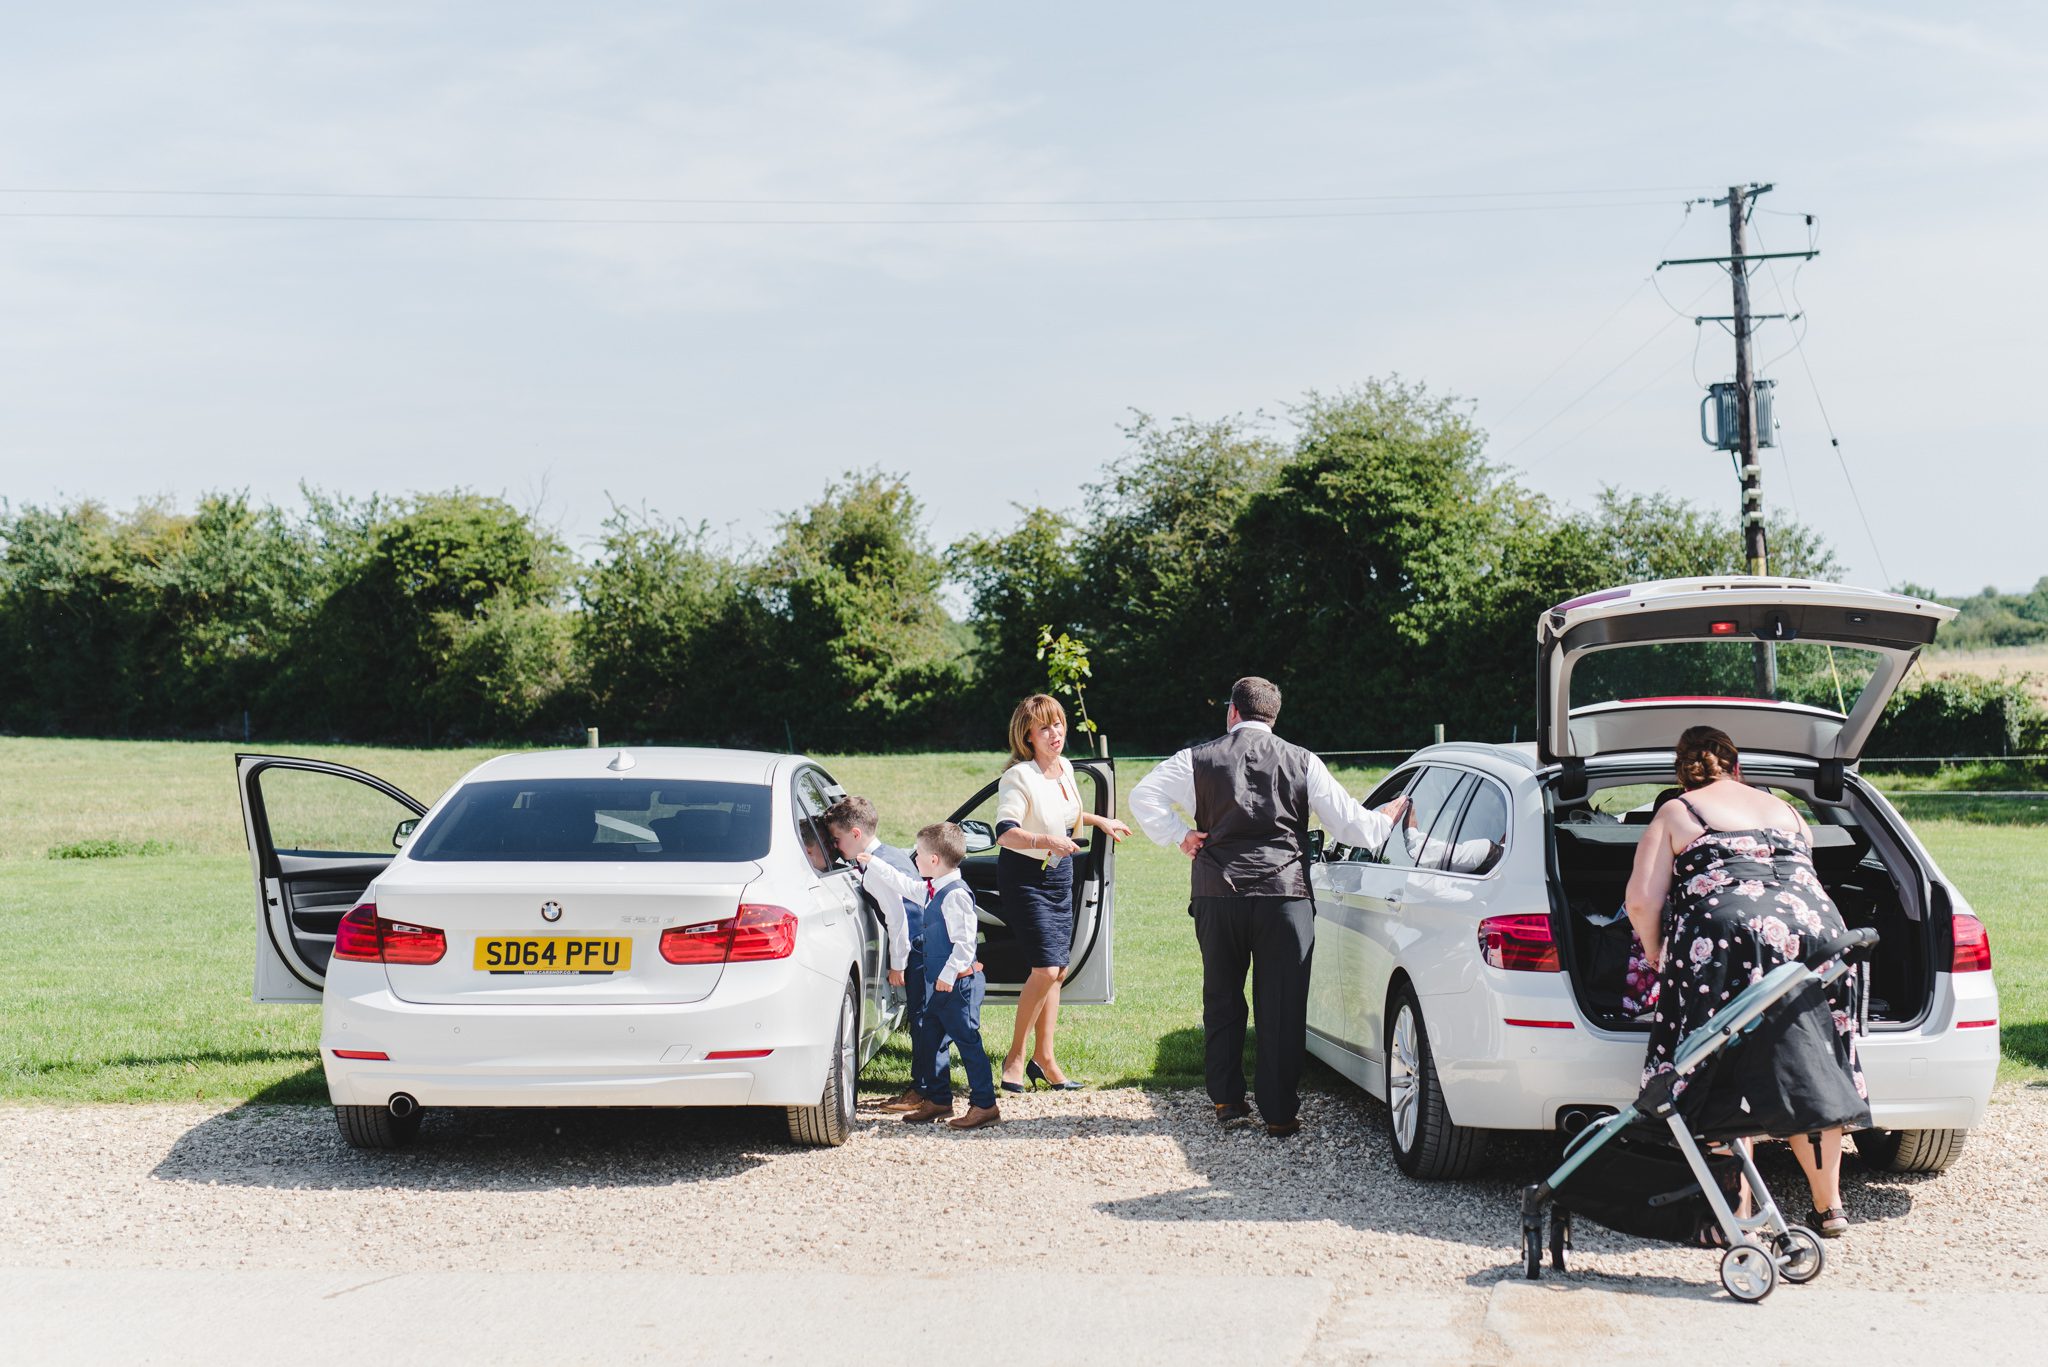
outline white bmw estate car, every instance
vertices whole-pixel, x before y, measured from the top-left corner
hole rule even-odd
[[[1672,786],[1673,746],[1686,727],[1717,725],[1742,749],[1744,778],[1788,798],[1813,828],[1815,868],[1850,927],[1875,927],[1883,936],[1867,966],[1859,1047],[1876,1127],[1854,1139],[1865,1160],[1897,1170],[1940,1171],[1984,1114],[1999,1062],[1998,1007],[1985,928],[1894,807],[1854,771],[1863,747],[1907,667],[1954,610],[1911,598],[1817,582],[1730,578],[1659,581],[1590,594],[1553,607],[1539,620],[1539,721],[1533,745],[1442,744],[1418,751],[1365,800],[1374,806],[1406,793],[1429,840],[1326,850],[1312,873],[1321,921],[1312,973],[1308,1048],[1386,1103],[1392,1148],[1402,1170],[1419,1178],[1460,1176],[1482,1159],[1489,1130],[1574,1130],[1636,1097],[1647,1033],[1626,977],[1632,936],[1621,903],[1638,845],[1661,791]],[[1777,700],[1780,682],[1833,696],[1833,708]]]
[[[855,1077],[901,1017],[900,990],[887,987],[884,927],[817,818],[843,792],[821,766],[801,756],[718,750],[638,748],[527,753],[492,759],[465,775],[430,808],[375,776],[324,761],[273,755],[238,755],[238,777],[257,893],[256,1000],[323,1003],[321,1058],[343,1136],[355,1147],[388,1148],[412,1141],[425,1107],[767,1106],[785,1109],[792,1141],[819,1146],[843,1143],[853,1122]],[[1112,999],[1113,842],[1097,838],[1077,858],[1077,939],[1068,1002]],[[993,999],[1013,998],[1029,971],[995,894],[991,781],[958,810],[974,850],[965,869],[984,914],[981,950]],[[1114,769],[1109,759],[1075,760],[1091,809],[1114,812]],[[891,827],[915,825],[932,814],[883,813]]]

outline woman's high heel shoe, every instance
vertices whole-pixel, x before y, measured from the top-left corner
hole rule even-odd
[[[1026,1073],[1028,1079],[1035,1084],[1040,1084],[1055,1090],[1083,1090],[1083,1083],[1070,1079],[1059,1082],[1052,1082],[1037,1062],[1033,1060],[1027,1062]]]

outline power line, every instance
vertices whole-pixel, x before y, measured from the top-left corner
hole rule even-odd
[[[1531,470],[1557,452],[1572,444],[1631,404],[1685,362],[1686,358],[1682,354],[1657,373],[1648,381],[1597,418],[1530,461],[1522,468]]]
[[[1654,284],[1654,276],[1645,276],[1613,310],[1575,345],[1563,359],[1504,414],[1498,421],[1506,422],[1540,391],[1546,387],[1598,336],[1631,305],[1644,288]],[[1656,252],[1660,256],[1683,230],[1690,217],[1693,205],[1689,200],[1683,207],[1679,223]]]
[[[905,227],[958,227],[1328,220],[1501,213],[1555,212],[1561,209],[1608,209],[1663,204],[1662,199],[1554,205],[1504,205],[1428,208],[1255,213],[1107,215],[1056,217],[942,218],[713,218],[475,215],[325,214],[168,212],[150,211],[34,211],[0,210],[0,218],[20,220],[124,220],[383,223],[404,224],[729,227],[738,226]]]
[[[1664,194],[1689,187],[1670,186],[1581,189],[1312,196],[1194,196],[1178,198],[926,199],[840,198],[745,198],[381,192],[214,189],[0,187],[0,194],[31,196],[62,196],[230,198],[415,201],[483,203],[619,204],[718,207],[1128,207],[1134,206],[1375,203],[1484,199],[1541,199],[1604,195]]]
[[[1511,456],[1598,389],[1682,318],[1688,318],[1690,314],[1678,313],[1661,325],[1618,362],[1583,391],[1503,453],[1502,459]],[[1707,291],[1703,290],[1690,302],[1697,302]]]

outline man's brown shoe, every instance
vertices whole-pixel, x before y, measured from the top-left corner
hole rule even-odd
[[[1001,1113],[998,1106],[980,1107],[971,1105],[965,1114],[948,1121],[949,1127],[958,1130],[969,1130],[1001,1123],[1002,1119]]]
[[[883,1103],[881,1109],[886,1112],[907,1112],[913,1110],[926,1103],[924,1095],[912,1087]]]
[[[901,1116],[902,1122],[912,1124],[929,1124],[941,1119],[951,1119],[955,1114],[952,1102],[942,1103],[924,1101]]]
[[[1214,1108],[1217,1120],[1223,1125],[1247,1118],[1251,1115],[1251,1107],[1244,1101],[1230,1103],[1216,1103]]]
[[[1284,1138],[1297,1134],[1302,1128],[1302,1121],[1297,1117],[1286,1121],[1269,1123],[1265,1126],[1268,1136],[1276,1138]]]

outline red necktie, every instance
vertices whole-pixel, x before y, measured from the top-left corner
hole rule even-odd
[[[926,885],[928,901],[936,895],[936,891],[934,881],[929,878],[924,879]]]

